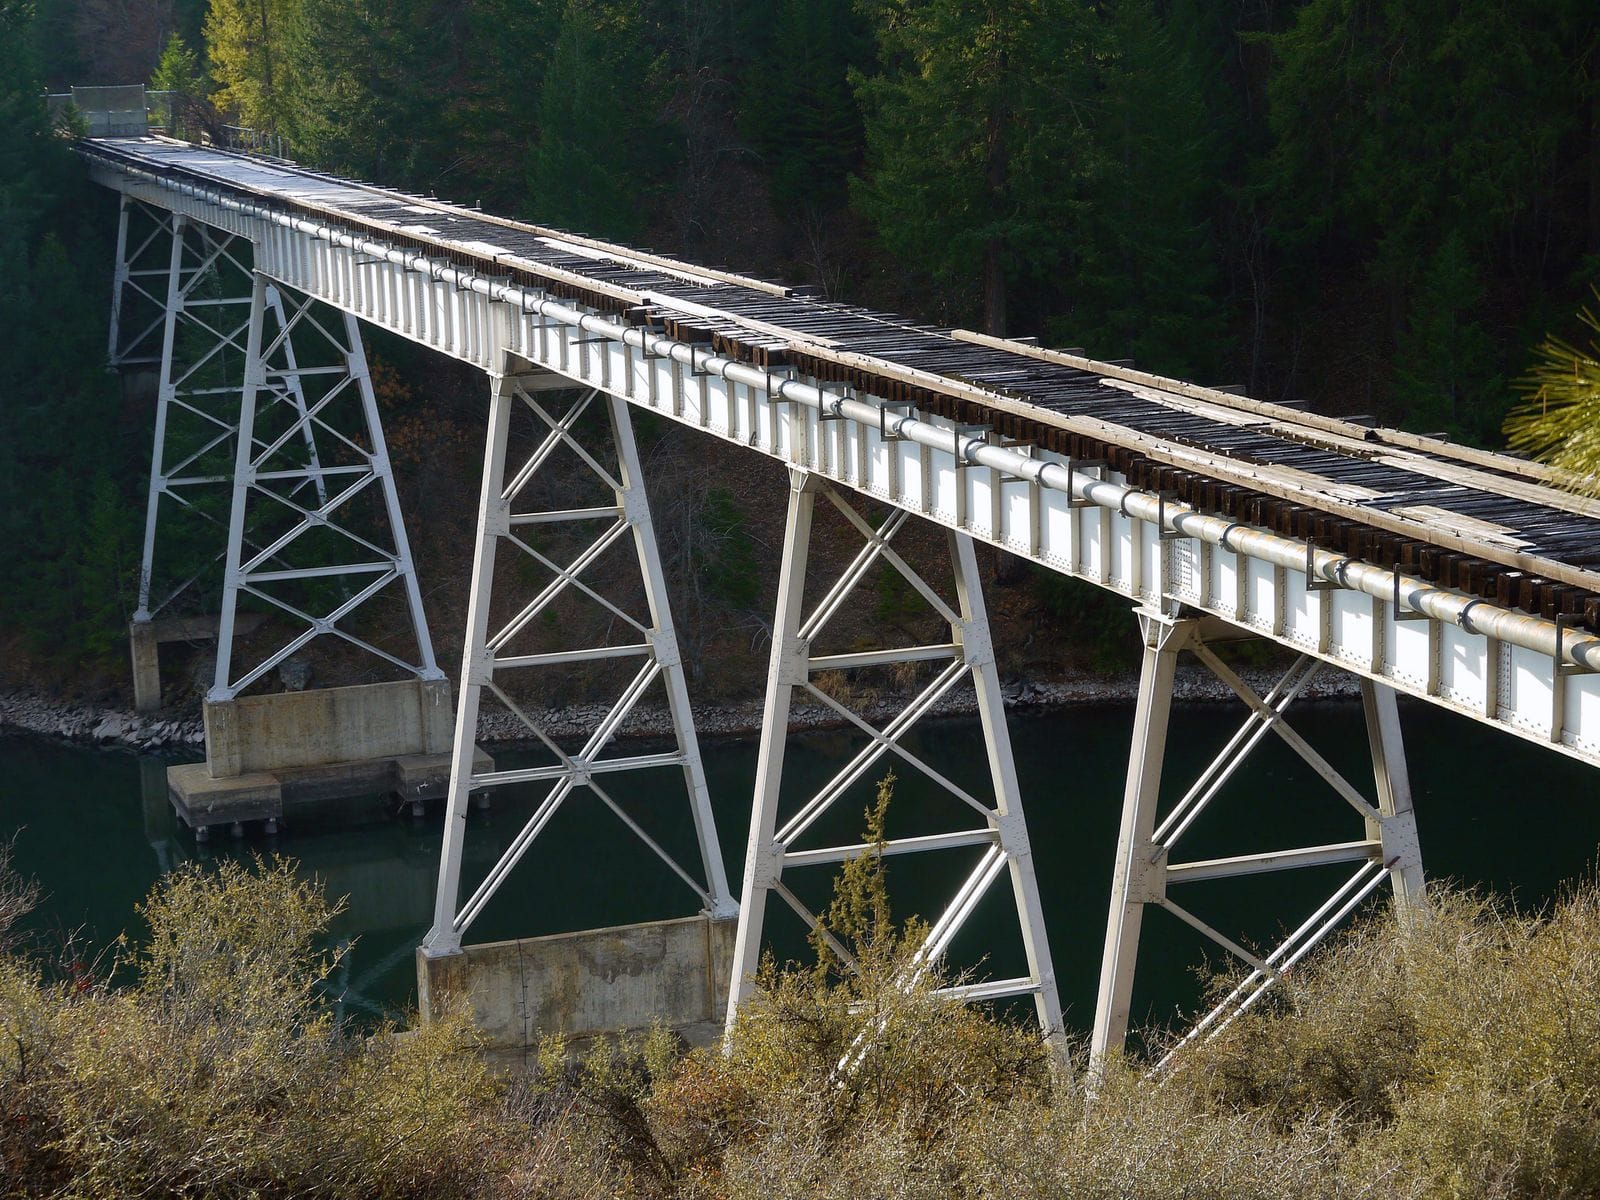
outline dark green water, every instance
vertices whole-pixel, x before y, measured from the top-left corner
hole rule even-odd
[[[364,1020],[406,1007],[414,992],[413,948],[429,923],[441,825],[437,809],[422,821],[392,813],[375,800],[298,818],[276,839],[219,837],[206,849],[178,828],[159,790],[142,786],[165,767],[157,760],[0,736],[0,836],[16,836],[16,865],[47,891],[34,927],[53,941],[74,929],[93,947],[135,925],[134,906],[163,871],[187,860],[275,849],[292,856],[349,903],[333,934],[356,941],[339,984],[349,1013]],[[1600,772],[1430,707],[1402,709],[1425,861],[1430,875],[1514,893],[1523,904],[1538,904],[1593,870],[1600,833]],[[1051,940],[1069,1020],[1084,1027],[1091,1017],[1132,712],[1128,706],[1106,705],[1013,719],[1012,729]],[[467,937],[476,942],[687,914],[697,907],[688,890],[596,801],[580,793],[556,818]],[[1361,821],[1278,740],[1269,738],[1186,836],[1174,861],[1359,838]],[[1188,886],[1173,897],[1224,932],[1263,943],[1304,917],[1351,868],[1335,867]],[[1163,1021],[1196,1000],[1195,970],[1208,956],[1198,938],[1166,913],[1147,917],[1136,1012]],[[741,872],[755,744],[725,741],[703,747],[731,879]],[[1169,800],[1180,794],[1240,720],[1236,707],[1196,706],[1176,709],[1165,775]],[[1361,713],[1357,704],[1321,703],[1296,710],[1293,724],[1359,786],[1370,783]],[[971,850],[891,861],[897,915],[934,913],[978,852]],[[1001,882],[952,954],[960,962],[986,957],[980,971],[1006,977],[1022,970],[1008,887]],[[695,856],[676,774],[664,771],[618,797],[653,835],[691,864]],[[975,720],[932,724],[909,744],[916,753],[975,792],[982,786],[985,758]],[[902,767],[889,823],[894,837],[972,825],[957,802],[934,796],[915,771]],[[514,791],[472,818],[465,882],[474,884],[519,828],[536,795]],[[791,742],[789,783],[797,800],[824,782],[858,745],[844,734],[814,734]],[[855,840],[871,786],[864,783],[809,845]],[[767,922],[781,955],[802,953],[804,929],[775,901]],[[829,891],[825,869],[787,877],[800,896],[819,906]]]

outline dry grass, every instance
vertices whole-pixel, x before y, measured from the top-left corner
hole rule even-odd
[[[856,973],[825,953],[817,966],[766,969],[762,991],[741,1017],[726,1053],[684,1052],[662,1031],[635,1043],[600,1043],[579,1063],[553,1038],[534,1078],[514,1086],[488,1073],[460,1016],[406,1037],[357,1038],[330,1021],[315,983],[333,964],[317,947],[330,907],[283,863],[178,873],[146,905],[147,943],[123,950],[139,981],[121,990],[100,982],[51,983],[15,950],[0,959],[0,1194],[57,1196],[622,1197],[703,1200],[785,1197],[903,1200],[938,1197],[1140,1198],[1585,1197],[1600,1194],[1600,889],[1585,886],[1544,916],[1522,915],[1478,896],[1439,893],[1426,919],[1402,923],[1378,913],[1285,981],[1273,997],[1210,1041],[1185,1048],[1159,1081],[1139,1062],[1112,1063],[1091,1096],[1081,1072],[1053,1072],[1035,1033],[933,995],[931,977],[907,987],[911,932],[891,925],[874,859],[850,865],[828,922],[861,965]],[[0,927],[26,906],[26,890],[6,881]]]

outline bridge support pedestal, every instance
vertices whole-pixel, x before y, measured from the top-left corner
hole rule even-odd
[[[910,517],[899,509],[874,528],[821,477],[793,467],[779,591],[727,1021],[731,1029],[739,1004],[754,992],[768,897],[777,896],[813,929],[819,919],[784,882],[785,870],[817,866],[833,867],[872,848],[863,844],[802,848],[808,831],[888,753],[973,810],[977,820],[961,831],[888,840],[883,853],[977,851],[976,861],[931,925],[918,957],[925,962],[939,961],[995,882],[1008,876],[1026,958],[1026,976],[980,982],[949,990],[971,1000],[1031,995],[1043,1033],[1060,1052],[1064,1044],[1063,1021],[1004,711],[992,640],[972,540],[962,533],[949,534],[955,601],[947,602],[890,545]],[[877,562],[887,563],[949,623],[948,644],[898,647],[835,655],[815,655],[812,645]],[[797,691],[827,706],[870,740],[823,788],[780,821],[790,708]],[[990,801],[975,796],[927,764],[904,743],[905,733],[961,682],[974,687],[986,745]],[[930,664],[931,681],[880,730],[816,684],[817,674],[879,669],[897,664]],[[808,614],[803,601],[817,497],[833,505],[866,541],[862,551]]]
[[[539,1034],[648,1024],[651,1003],[679,1025],[705,1021],[709,980],[726,958],[723,932],[735,911],[722,860],[636,443],[625,402],[590,390],[574,393],[558,375],[493,375],[477,539],[434,924],[417,955],[424,997],[447,991],[471,996],[480,1020],[506,1034],[509,1049],[533,1044]],[[604,806],[692,891],[703,911],[700,917],[506,943],[463,946],[463,937],[562,806],[579,798]],[[461,903],[462,865],[469,839],[469,798],[475,793],[520,783],[535,785],[539,794],[521,829]],[[630,811],[630,782],[660,767],[681,771],[686,801],[681,832],[692,826],[700,874],[688,870]],[[615,678],[621,692],[577,749],[557,742],[539,708],[541,694],[577,670]],[[473,765],[473,740],[485,700],[496,703],[538,747],[544,762],[515,769],[486,771]],[[675,736],[668,750],[644,753],[616,743],[628,719],[653,692],[670,715]],[[519,1025],[513,1038],[502,1001],[507,988],[520,997],[540,995],[552,979],[573,974],[608,982],[585,990],[581,1015],[518,999]],[[615,566],[605,580],[597,566],[613,547],[634,551],[645,616],[604,593],[622,586]],[[556,489],[547,470],[558,455],[581,462],[593,503],[567,475]],[[514,417],[535,427],[530,447],[512,454]],[[692,979],[685,999],[676,980],[687,968]],[[548,649],[548,636],[563,636],[566,648]],[[502,553],[511,571],[496,571]]]
[[[1258,696],[1206,643],[1207,622],[1140,609],[1138,614],[1145,647],[1126,783],[1091,1050],[1095,1065],[1120,1052],[1127,1036],[1143,915],[1151,905],[1164,909],[1249,966],[1247,977],[1194,1027],[1188,1038],[1209,1036],[1259,1000],[1273,984],[1388,878],[1402,911],[1425,903],[1424,879],[1394,691],[1363,677],[1361,688],[1375,782],[1375,799],[1368,799],[1287,723],[1285,712],[1322,666],[1309,656],[1301,656],[1265,696]],[[1363,821],[1363,837],[1347,842],[1181,863],[1170,860],[1175,845],[1269,731],[1290,746]],[[1269,952],[1258,956],[1175,901],[1168,892],[1177,885],[1298,868],[1350,864],[1355,868],[1331,896]],[[1173,807],[1163,815],[1159,803],[1176,666],[1185,650],[1198,659],[1248,706],[1250,714],[1219,754]]]

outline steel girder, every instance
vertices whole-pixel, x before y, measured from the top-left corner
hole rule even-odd
[[[1288,723],[1285,713],[1322,666],[1303,654],[1264,697],[1256,694],[1206,643],[1202,620],[1141,609],[1138,615],[1145,646],[1111,891],[1111,901],[1091,1045],[1091,1060],[1098,1063],[1121,1051],[1127,1033],[1143,915],[1149,905],[1161,907],[1248,966],[1248,976],[1195,1025],[1188,1038],[1211,1036],[1255,1002],[1388,878],[1403,914],[1425,903],[1422,863],[1394,691],[1369,679],[1360,681],[1374,776],[1373,799],[1349,782]],[[1269,732],[1284,742],[1362,819],[1364,835],[1352,841],[1199,861],[1173,862],[1172,849]],[[1353,873],[1268,953],[1255,954],[1172,899],[1171,888],[1210,880],[1342,863],[1356,864]],[[1248,716],[1220,752],[1169,810],[1162,814],[1159,805],[1175,670],[1184,650],[1200,661],[1248,707]]]
[[[752,994],[760,959],[767,901],[774,894],[813,929],[819,919],[784,882],[785,870],[838,864],[874,849],[866,845],[802,847],[807,835],[852,786],[888,755],[916,771],[977,815],[978,823],[952,832],[888,840],[882,853],[896,855],[977,848],[982,852],[946,907],[931,923],[916,961],[931,964],[939,960],[998,878],[1009,876],[1027,963],[1026,977],[985,981],[949,990],[966,1000],[1032,995],[1043,1034],[1061,1051],[1064,1044],[1063,1020],[1005,716],[990,628],[971,538],[949,534],[956,603],[948,603],[895,550],[891,541],[909,520],[908,514],[895,510],[875,528],[820,475],[793,468],[779,588],[727,1018],[730,1028],[740,1004]],[[845,654],[815,655],[813,645],[877,562],[887,563],[949,624],[950,640],[938,645],[893,646]],[[869,740],[822,788],[785,815],[781,808],[790,708],[797,691],[823,704]],[[905,744],[905,734],[961,683],[973,686],[984,734],[991,800],[975,796],[924,761]],[[819,672],[851,673],[897,664],[933,664],[932,679],[881,729],[816,684]],[[805,608],[805,589],[815,503],[820,495],[836,508],[864,539],[862,550],[810,610]],[[835,947],[848,963],[848,950]]]
[[[1205,514],[1133,487],[1115,472],[918,413],[893,402],[742,363],[522,285],[486,276],[406,246],[344,232],[269,206],[92,162],[93,178],[128,195],[250,238],[265,273],[394,332],[488,371],[501,370],[507,353],[733,443],[800,466],[1054,570],[1157,607],[1170,598],[1389,687],[1588,762],[1600,762],[1600,639],[1236,521]]]
[[[581,788],[598,798],[688,886],[711,916],[726,919],[736,911],[725,873],[634,434],[625,403],[588,388],[562,409],[553,403],[567,383],[557,375],[493,376],[451,777],[433,926],[423,944],[434,955],[458,952],[464,935],[565,801]],[[546,672],[614,660],[632,660],[640,665],[576,752],[560,747],[507,677],[528,684]],[[701,859],[698,879],[648,834],[614,796],[611,778],[667,766],[681,768]],[[470,794],[497,786],[530,782],[550,785],[511,844],[458,909]],[[473,774],[474,745],[484,691],[489,692],[550,755],[549,765]],[[580,596],[603,612],[626,641],[601,637],[597,644],[550,652],[520,652],[518,644],[559,599]],[[676,734],[674,749],[661,753],[617,753],[615,737],[643,698],[660,684]],[[575,508],[539,508],[541,475],[559,451],[578,458],[611,502]],[[642,581],[647,615],[638,617],[583,578],[608,551],[631,540]],[[490,612],[496,593],[496,553],[504,547],[551,578],[545,585],[513,598],[509,619],[499,620]],[[533,535],[552,526],[585,531],[580,551],[561,561],[542,550]],[[532,413],[538,434],[526,459],[507,465],[513,414]],[[600,444],[585,444],[577,428],[591,408],[604,409],[616,458],[610,465]]]

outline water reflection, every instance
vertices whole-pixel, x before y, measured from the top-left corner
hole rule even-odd
[[[80,927],[90,944],[104,945],[135,923],[134,908],[161,874],[189,861],[276,851],[292,855],[334,895],[349,897],[332,936],[352,945],[334,987],[347,1011],[367,1022],[408,1006],[414,993],[413,949],[430,923],[440,835],[439,809],[417,821],[376,796],[325,809],[289,812],[279,837],[217,838],[198,847],[165,801],[165,759],[65,746],[22,736],[0,736],[0,837],[17,835],[17,866],[40,881],[48,897],[33,926],[56,941]],[[1591,868],[1600,831],[1600,775],[1590,768],[1436,710],[1409,705],[1403,713],[1425,862],[1431,875],[1517,890],[1523,902],[1536,903]],[[1012,719],[1012,731],[1055,961],[1070,1022],[1088,1024],[1101,949],[1131,710],[1107,705]],[[598,802],[579,793],[563,808],[468,936],[483,941],[685,915],[697,905],[688,890]],[[1286,748],[1268,741],[1185,839],[1185,857],[1209,857],[1345,839],[1351,812]],[[1332,885],[1312,870],[1217,883],[1195,904],[1200,916],[1247,942],[1265,943],[1326,896]],[[1194,972],[1206,953],[1193,933],[1158,911],[1147,918],[1135,1012],[1164,1020],[1197,1000]],[[756,750],[751,742],[721,741],[703,747],[729,878],[740,876]],[[1175,709],[1165,792],[1174,800],[1238,723],[1235,709],[1190,705]],[[678,773],[643,774],[626,801],[631,814],[681,862],[697,858]],[[498,793],[492,810],[471,813],[462,885],[473,888],[516,834],[542,793],[532,786]],[[1354,782],[1369,779],[1360,706],[1325,702],[1298,710],[1294,725]],[[959,851],[892,861],[890,874],[897,915],[936,912],[969,864]],[[908,748],[964,786],[982,788],[984,755],[977,722],[953,720],[923,729]],[[994,977],[1012,973],[1020,951],[1006,888],[955,949]],[[796,738],[788,756],[794,798],[826,781],[859,745],[849,734],[827,733]],[[914,771],[902,770],[890,824],[894,837],[920,833],[940,801]],[[816,831],[819,839],[855,840],[876,772],[838,806],[837,828]],[[777,906],[768,919],[780,957],[805,952],[805,929]],[[808,904],[826,903],[828,872],[793,882]]]

